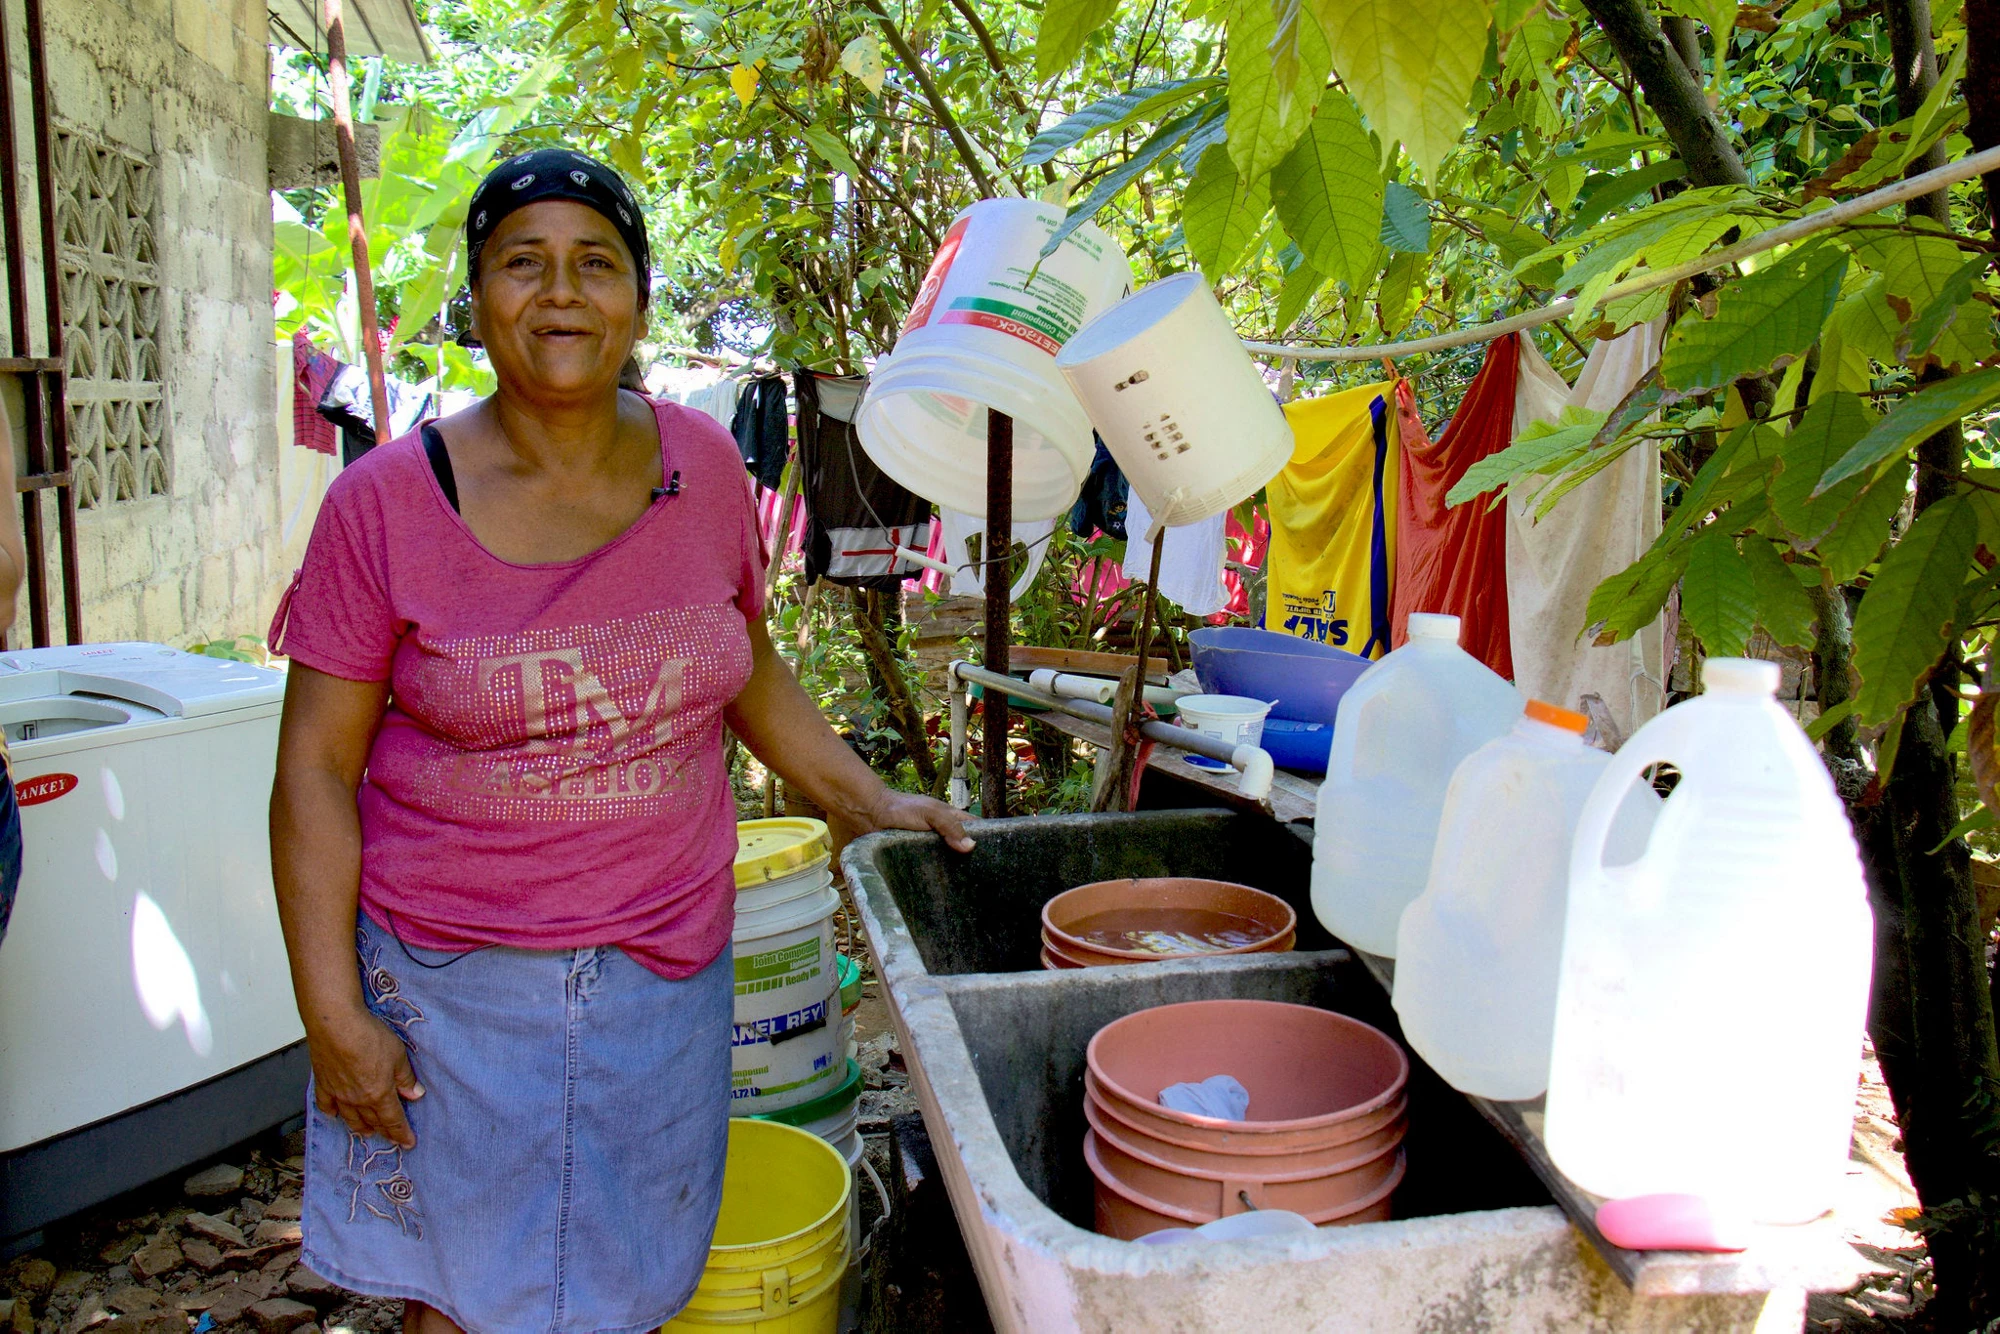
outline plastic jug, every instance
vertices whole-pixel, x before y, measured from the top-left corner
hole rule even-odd
[[[1314,912],[1325,927],[1352,947],[1393,958],[1400,914],[1426,885],[1447,786],[1458,765],[1479,746],[1505,733],[1522,713],[1523,700],[1516,689],[1458,646],[1459,617],[1413,612],[1409,622],[1409,641],[1363,673],[1339,704],[1326,779],[1319,788],[1311,891]]]
[[[1546,1143],[1554,1162],[1582,1188],[1611,1198],[1672,1192],[1699,1195],[1763,1222],[1793,1222],[1830,1208],[1845,1171],[1869,982],[1872,923],[1852,830],[1818,754],[1774,697],[1780,669],[1766,662],[1715,657],[1704,665],[1706,693],[1664,712],[1639,730],[1605,769],[1583,810],[1575,842],[1546,1109]],[[1680,781],[1661,808],[1644,854],[1626,865],[1607,864],[1606,848],[1617,803],[1641,771],[1663,762],[1680,770]]]
[[[1408,1043],[1454,1089],[1499,1101],[1533,1099],[1546,1090],[1574,832],[1584,804],[1612,756],[1583,743],[1586,716],[1533,700],[1510,732],[1473,752],[1455,771],[1447,791],[1427,887],[1400,917],[1393,998]],[[1617,860],[1630,861],[1640,853],[1660,802],[1644,780],[1631,785],[1611,832]]]

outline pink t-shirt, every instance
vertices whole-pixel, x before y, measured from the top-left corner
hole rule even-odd
[[[450,950],[494,943],[546,950],[615,942],[652,971],[674,979],[699,971],[728,945],[733,918],[734,806],[723,762],[722,710],[748,682],[752,656],[745,621],[762,613],[762,553],[745,473],[732,438],[706,414],[656,403],[666,477],[680,472],[681,493],[660,499],[617,540],[576,561],[522,566],[491,555],[445,500],[416,434],[371,451],[330,486],[300,571],[270,638],[297,662],[343,679],[391,682],[391,697],[357,798],[363,838],[360,905],[377,923],[415,946]]]

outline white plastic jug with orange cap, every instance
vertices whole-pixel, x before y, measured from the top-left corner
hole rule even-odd
[[[1546,1089],[1573,838],[1585,802],[1612,756],[1584,743],[1585,715],[1531,700],[1509,733],[1478,748],[1458,767],[1448,786],[1426,890],[1401,914],[1392,999],[1409,1045],[1460,1092],[1501,1100],[1534,1099]],[[1611,832],[1619,861],[1638,856],[1659,803],[1649,784],[1633,783]]]
[[[1574,847],[1546,1108],[1546,1143],[1556,1165],[1586,1190],[1609,1197],[1689,1193],[1766,1223],[1802,1221],[1832,1206],[1845,1172],[1870,976],[1872,923],[1853,832],[1822,761],[1794,718],[1774,700],[1780,668],[1769,662],[1711,657],[1704,666],[1705,693],[1667,710],[1641,728],[1606,766],[1581,813]],[[1641,856],[1623,865],[1606,856],[1618,807],[1633,781],[1657,764],[1680,771]]]
[[[1357,949],[1393,958],[1401,913],[1426,885],[1448,782],[1456,768],[1473,750],[1508,731],[1522,711],[1523,699],[1515,688],[1459,646],[1460,619],[1456,616],[1413,612],[1409,619],[1409,641],[1363,673],[1339,702],[1326,777],[1318,792],[1311,893],[1313,912],[1331,933]]]

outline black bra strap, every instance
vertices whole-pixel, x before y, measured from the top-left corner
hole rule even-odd
[[[461,510],[451,461],[444,440],[434,424],[426,422],[421,429],[421,439],[428,460],[444,497],[455,513]]]

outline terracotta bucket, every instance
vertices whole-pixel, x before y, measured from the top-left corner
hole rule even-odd
[[[1400,1145],[1407,1133],[1406,1102],[1400,1098],[1368,1117],[1337,1124],[1324,1142],[1306,1148],[1264,1144],[1249,1136],[1235,1136],[1231,1144],[1221,1145],[1187,1137],[1156,1135],[1134,1122],[1130,1109],[1106,1105],[1095,1096],[1093,1082],[1086,1076],[1085,1115],[1101,1143],[1112,1143],[1136,1155],[1197,1175],[1249,1175],[1271,1180],[1291,1174],[1324,1174],[1369,1160]]]
[[[1093,1118],[1091,1133],[1097,1160],[1106,1174],[1142,1196],[1211,1217],[1222,1217],[1248,1209],[1285,1209],[1315,1219],[1344,1213],[1358,1201],[1368,1201],[1390,1177],[1400,1159],[1401,1135],[1336,1160],[1275,1172],[1269,1159],[1241,1158],[1201,1171],[1164,1160],[1147,1151],[1147,1145],[1105,1134]]]
[[[1342,1143],[1357,1137],[1351,1127],[1403,1099],[1410,1062],[1392,1038],[1357,1020],[1313,1007],[1260,1000],[1208,1000],[1156,1007],[1118,1019],[1100,1029],[1087,1047],[1087,1075],[1102,1106],[1151,1134],[1155,1122],[1165,1123],[1155,1137],[1179,1137],[1228,1152],[1285,1152]],[[1250,1094],[1249,1121],[1232,1122],[1180,1112],[1158,1105],[1159,1090],[1173,1083],[1199,1081],[1219,1073],[1231,1074]]]
[[[1237,883],[1191,878],[1154,877],[1097,882],[1069,889],[1046,902],[1042,914],[1042,938],[1048,951],[1090,966],[1151,962],[1166,958],[1290,951],[1296,939],[1297,916],[1290,906],[1276,896]],[[1168,953],[1091,944],[1072,933],[1080,922],[1112,911],[1124,914],[1129,929],[1186,930],[1187,914],[1223,914],[1253,923],[1252,940],[1242,945]]]
[[[1133,1240],[1164,1228],[1199,1226],[1221,1216],[1196,1211],[1150,1197],[1121,1182],[1104,1167],[1094,1135],[1085,1134],[1084,1157],[1095,1179],[1094,1231],[1120,1240]],[[1404,1174],[1404,1156],[1399,1149],[1392,1157],[1390,1174],[1369,1196],[1324,1214],[1303,1214],[1317,1226],[1347,1225],[1388,1220],[1391,1216],[1391,1198]],[[1248,1212],[1238,1199],[1230,1214]]]

